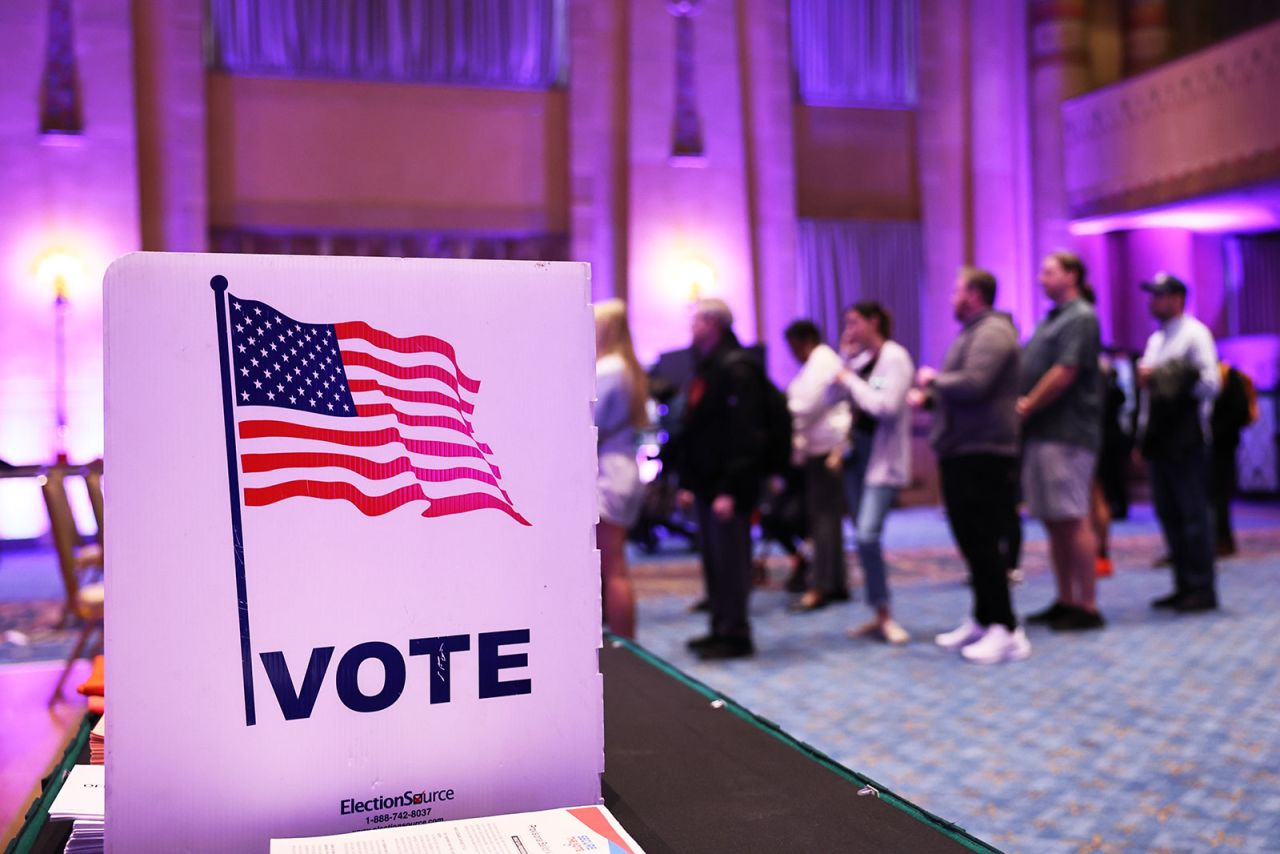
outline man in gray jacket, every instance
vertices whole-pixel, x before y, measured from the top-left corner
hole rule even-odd
[[[917,388],[909,400],[916,406],[931,404],[936,408],[931,442],[939,459],[944,503],[954,538],[969,568],[975,611],[955,630],[936,636],[938,646],[960,650],[966,659],[985,664],[1024,659],[1030,654],[1031,646],[1013,613],[1007,575],[1008,559],[1001,548],[1013,519],[1016,525],[1019,420],[1016,411],[1020,361],[1017,331],[1008,315],[993,309],[997,284],[992,273],[967,266],[960,271],[952,298],[954,313],[963,328],[948,350],[941,372],[924,366],[917,374]]]

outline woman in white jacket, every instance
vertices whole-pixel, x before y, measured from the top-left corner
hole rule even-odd
[[[846,311],[842,347],[855,353],[835,380],[852,399],[855,423],[851,432],[851,454],[846,463],[846,496],[857,534],[857,546],[869,603],[876,616],[864,626],[850,631],[851,636],[877,635],[893,645],[908,642],[909,634],[892,618],[886,568],[881,542],[885,519],[899,489],[909,483],[911,464],[911,411],[905,400],[913,381],[914,364],[906,349],[891,339],[891,316],[878,302],[859,302]]]

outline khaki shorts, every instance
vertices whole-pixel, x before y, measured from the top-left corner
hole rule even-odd
[[[1097,456],[1096,452],[1073,444],[1053,441],[1030,440],[1026,443],[1023,451],[1022,482],[1023,496],[1030,514],[1044,521],[1062,521],[1089,517],[1091,490]]]

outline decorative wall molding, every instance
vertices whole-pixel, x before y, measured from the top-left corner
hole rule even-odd
[[[1274,107],[1280,86],[1280,23],[1273,24],[1109,87],[1071,99],[1062,106],[1065,178],[1071,215],[1076,218],[1157,205],[1280,176],[1280,111]]]

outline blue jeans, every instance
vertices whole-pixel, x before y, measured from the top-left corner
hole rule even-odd
[[[864,577],[868,603],[873,608],[887,607],[890,600],[887,579],[887,569],[883,554],[881,542],[885,519],[899,489],[893,485],[865,485],[865,476],[870,454],[871,437],[857,433],[852,454],[846,461],[845,476],[845,492],[849,513],[855,524],[858,554]]]

